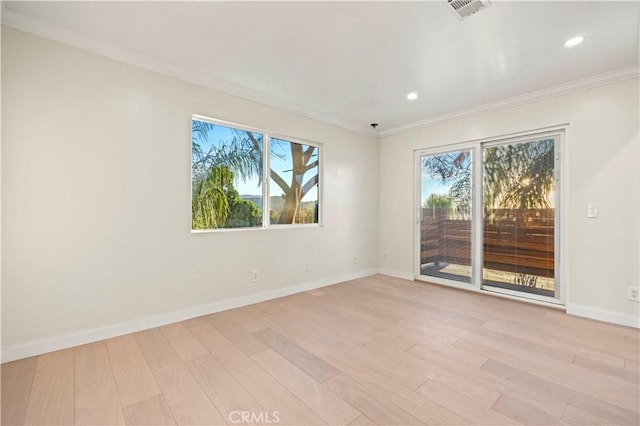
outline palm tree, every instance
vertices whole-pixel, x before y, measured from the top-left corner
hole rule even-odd
[[[204,178],[214,166],[224,165],[244,180],[257,176],[261,182],[262,174],[262,139],[261,135],[234,129],[234,137],[229,141],[223,141],[219,144],[213,145],[204,153],[202,146],[207,143],[209,131],[214,129],[216,125],[198,120],[192,120],[192,179]]]
[[[262,164],[261,141],[260,137],[251,139],[244,136],[244,132],[236,130],[233,139],[212,146],[207,150],[203,149],[207,142],[209,131],[214,129],[214,124],[192,119],[192,229],[213,229],[223,227],[230,213],[232,203],[237,204],[237,197],[229,198],[236,191],[233,187],[234,172],[244,180],[257,175],[261,181],[262,171]]]
[[[233,182],[233,174],[226,166],[214,166],[206,179],[201,179],[196,182],[196,186],[193,190],[192,201],[192,229],[210,229],[222,227],[226,220],[230,210],[230,205],[227,194]]]

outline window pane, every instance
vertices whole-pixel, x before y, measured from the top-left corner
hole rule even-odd
[[[470,283],[472,258],[471,244],[472,194],[472,154],[470,150],[464,150],[435,155],[425,155],[420,158],[421,184],[421,275],[438,277]]]
[[[219,125],[193,119],[192,124],[192,230],[201,230],[225,228],[258,227],[262,225],[262,178],[263,162],[262,155],[264,138],[262,134]]]
[[[279,139],[272,138],[270,142],[270,224],[287,224],[318,223],[319,163],[319,147],[301,144]]]
[[[554,240],[554,193],[555,189],[554,166],[554,138],[484,148],[484,253],[483,284],[501,288],[548,296],[555,297]]]

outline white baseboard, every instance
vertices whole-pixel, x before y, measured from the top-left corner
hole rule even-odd
[[[248,295],[183,310],[119,324],[98,329],[88,330],[73,334],[29,343],[4,349],[0,353],[0,359],[2,363],[25,358],[72,347],[165,325],[197,317],[265,301],[335,284],[376,274],[378,270],[365,270],[361,271],[323,278],[301,284]]]
[[[583,317],[610,323],[632,327],[636,328],[640,328],[640,316],[626,315],[600,309],[570,304],[565,306],[528,299],[495,293],[475,290],[462,285],[458,286],[450,284],[445,284],[449,287],[459,288],[469,291],[476,291],[485,294],[518,301],[541,305],[555,309],[566,309],[567,314]],[[378,273],[384,275],[412,281],[416,279],[413,274],[395,270],[379,269]],[[433,280],[429,282],[437,284],[437,280]]]
[[[640,316],[629,315],[616,313],[595,308],[570,304],[566,304],[566,310],[567,314],[588,318],[611,323],[637,328],[640,328]]]
[[[402,279],[413,281],[415,278],[413,274],[402,271],[385,269],[379,269],[378,272],[380,274],[389,276]]]
[[[324,278],[296,285],[248,295],[174,312],[141,319],[93,330],[88,330],[73,334],[29,343],[5,349],[0,352],[0,359],[2,363],[29,357],[123,335],[169,324],[193,318],[261,302],[339,283],[355,279],[363,278],[377,273],[402,279],[413,281],[415,277],[411,274],[401,271],[380,269],[378,270],[366,270]],[[640,316],[626,315],[578,305],[567,305],[565,310],[569,314],[631,327],[640,328]]]

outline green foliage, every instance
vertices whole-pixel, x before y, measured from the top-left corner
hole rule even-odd
[[[192,188],[192,229],[212,229],[222,227],[226,220],[230,210],[230,204],[227,195],[229,188],[233,188],[233,174],[227,167],[221,166],[211,168],[209,175],[196,180]]]
[[[447,209],[451,209],[453,205],[451,197],[446,195],[435,194],[431,194],[428,199],[424,202],[423,207],[428,208]]]
[[[262,222],[262,213],[256,204],[248,200],[242,199],[237,191],[232,186],[226,193],[230,206],[230,211],[223,227],[228,228],[249,227],[260,226]]]
[[[239,227],[259,226],[262,220],[261,211],[255,203],[241,198],[234,186],[234,173],[244,179],[254,176],[262,177],[262,143],[252,132],[236,131],[232,140],[211,146],[206,153],[202,148],[208,137],[208,132],[214,128],[214,124],[192,119],[192,229],[209,229]]]
[[[260,226],[262,218],[260,210],[256,204],[250,201],[242,199],[233,184],[234,174],[225,166],[216,166],[211,169],[208,177],[195,182],[192,197],[192,229],[208,229],[241,227]]]

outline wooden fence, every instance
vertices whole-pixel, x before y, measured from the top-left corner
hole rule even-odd
[[[485,216],[483,234],[483,251],[484,267],[496,270],[550,277],[554,277],[554,209],[495,209]],[[429,263],[447,263],[463,265],[471,265],[471,220],[451,220],[447,211],[435,211],[425,208],[421,225],[421,261],[423,265]]]

